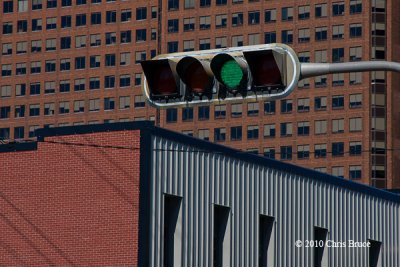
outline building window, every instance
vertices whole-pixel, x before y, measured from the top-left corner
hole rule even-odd
[[[281,123],[280,126],[280,136],[283,137],[288,136],[292,136],[292,132],[293,132],[292,128],[292,123],[288,122],[289,123]]]
[[[144,108],[145,106],[145,97],[142,95],[137,95],[136,97],[135,95],[134,102],[134,108]]]
[[[198,138],[204,140],[209,140],[209,129],[199,129],[198,132]]]
[[[350,0],[350,14],[358,14],[362,13],[362,0]]]
[[[226,128],[215,128],[214,131],[214,140],[217,142],[221,142],[226,140]]]
[[[193,51],[194,51],[194,40],[186,40],[188,41],[184,41],[184,52]]]
[[[243,36],[241,35],[237,35],[239,36],[233,36],[232,39],[232,47],[236,47],[243,46]]]
[[[135,86],[141,85],[141,80],[142,74],[140,73],[136,73],[135,76]]]
[[[360,179],[362,178],[361,173],[362,175],[362,167],[360,166],[350,166],[349,169],[349,178],[353,180],[356,179]]]
[[[300,98],[302,99],[298,99],[297,108],[298,108],[298,112],[308,112],[310,109],[310,99],[308,98]]]
[[[101,12],[94,12],[96,13],[91,13],[91,25],[97,25],[101,24]]]
[[[3,106],[5,107],[0,107],[0,119],[6,119],[10,118],[10,114],[11,110],[10,106]]]
[[[292,21],[293,19],[293,7],[283,7],[281,11],[282,21]]]
[[[216,4],[217,6],[220,5],[226,5],[227,4],[227,0],[216,0]]]
[[[310,129],[310,123],[306,121],[307,122],[298,122],[297,129],[298,130],[297,133],[300,137],[301,136],[309,135]]]
[[[26,20],[20,20],[18,21],[17,22],[17,31],[18,33],[22,33],[27,32],[27,27],[28,29],[27,22]]]
[[[32,104],[28,107],[30,107],[29,116],[33,117],[36,116],[40,116],[40,104]]]
[[[215,106],[214,107],[214,118],[217,119],[222,119],[226,117],[226,105],[217,105]]]
[[[131,86],[131,76],[128,74],[123,74],[125,75],[120,75],[120,79],[119,83],[120,87],[127,87]]]
[[[90,46],[93,47],[100,46],[101,44],[101,38],[100,34],[91,34],[90,37]]]
[[[316,18],[327,17],[327,4],[319,4],[315,5],[315,16]]]
[[[77,14],[76,16],[75,23],[76,21],[76,25],[77,27],[81,26],[85,26],[86,24],[86,14]]]
[[[293,30],[283,30],[281,33],[281,39],[282,43],[289,44],[293,43]]]
[[[114,110],[115,108],[115,99],[112,97],[108,97],[110,98],[104,98],[104,110]]]
[[[316,121],[315,122],[315,134],[326,134],[327,132],[327,121],[325,120],[318,120]]]
[[[44,0],[32,0],[32,10],[38,10],[42,9],[42,1]]]
[[[258,139],[259,133],[259,127],[256,125],[252,125],[247,127],[247,139],[250,140],[254,139]]]
[[[358,131],[362,131],[362,118],[350,118],[349,121],[349,127],[350,132]]]
[[[334,73],[332,76],[332,86],[343,86],[344,84],[344,73]]]
[[[198,119],[201,120],[207,120],[209,119],[209,115],[210,111],[209,106],[199,106],[198,109]]]
[[[130,96],[120,96],[119,99],[119,109],[129,109],[130,107]]]
[[[115,87],[115,76],[113,75],[109,75],[104,77],[104,85],[106,89],[113,88]]]
[[[184,31],[194,31],[195,29],[195,17],[192,17],[188,18],[184,18]],[[217,17],[218,19],[218,16]]]
[[[227,37],[216,37],[215,42],[215,47],[216,49],[221,48],[226,48],[227,46]]]
[[[291,113],[293,109],[293,101],[291,99],[287,100],[289,99],[284,99],[282,100],[281,101],[281,113]]]
[[[32,19],[32,29],[33,33],[35,31],[41,31],[42,29],[42,19]]]
[[[93,55],[91,56],[90,57],[90,68],[99,68],[101,64],[101,56],[99,55]]]
[[[309,19],[310,17],[310,6],[300,6],[298,9],[298,19]]]
[[[55,93],[55,89],[56,85],[54,81],[47,81],[49,82],[45,82],[44,86],[45,88],[44,93],[47,94],[51,94]]]
[[[59,114],[66,114],[70,112],[70,103],[68,102],[60,102],[59,105]]]
[[[234,117],[241,117],[242,115],[242,104],[232,104],[231,107],[231,116]]]
[[[69,71],[71,66],[69,57],[68,59],[61,59],[60,62],[60,71]]]
[[[170,19],[172,20],[168,20],[168,33],[174,33],[179,32],[179,19]]]
[[[360,23],[356,23],[358,24],[350,24],[350,37],[361,37],[362,35],[362,24]]]
[[[250,116],[258,116],[259,112],[259,103],[257,102],[251,102],[253,103],[248,103],[247,106],[247,115]]]
[[[344,25],[334,25],[333,28],[332,39],[343,39],[344,37]]]
[[[70,92],[70,81],[68,80],[63,80],[61,81],[60,82],[60,86],[59,90],[61,94],[62,93]]]
[[[15,87],[15,95],[18,96],[25,96],[26,92],[26,84],[17,84]]]
[[[275,124],[268,124],[264,125],[264,136],[265,138],[274,137],[276,136],[276,128]]]
[[[362,59],[362,47],[350,47],[350,53],[349,51],[350,61],[361,61]]]
[[[24,127],[22,126],[18,126],[20,127],[15,127],[14,130],[14,139],[23,139],[24,137]]]
[[[0,96],[2,98],[11,97],[11,86],[9,85],[3,85],[2,87],[1,85],[1,89]]]
[[[5,0],[3,3],[3,13],[5,14],[14,12],[13,11],[13,1]]]
[[[178,41],[174,41],[172,42],[168,42],[167,45],[167,49],[168,53],[173,53],[178,52]]]
[[[231,127],[230,132],[231,137],[231,141],[237,141],[242,139],[242,126],[234,126],[236,127]]]
[[[350,85],[352,85],[361,84],[362,82],[362,73],[360,72],[351,72],[349,76],[350,77],[349,81]]]
[[[2,48],[2,55],[11,55],[12,53],[12,43],[3,43]]]
[[[27,12],[28,10],[28,0],[18,0],[18,12]]]
[[[132,14],[131,9],[125,9],[121,10],[121,22],[127,22],[131,20],[132,16]]]
[[[344,178],[344,167],[340,166],[334,166],[336,167],[332,167],[332,175],[335,176],[342,178]]]
[[[315,158],[325,158],[327,153],[327,145],[325,144],[315,144],[314,147],[314,154]]]
[[[131,43],[132,38],[131,35],[131,31],[129,30],[125,31],[121,31],[120,36],[120,43],[122,44],[127,43]],[[144,38],[143,42],[144,41],[146,40],[146,30],[143,37],[143,35],[140,37]],[[138,41],[142,41],[143,40],[136,40]]]
[[[265,23],[276,22],[276,19],[277,13],[276,9],[267,9],[269,10],[265,10]]]
[[[3,64],[2,67],[2,77],[4,77],[11,76],[12,74],[12,65],[10,64]]]
[[[200,22],[200,28],[201,30],[210,29],[211,25],[211,17],[209,16],[201,16],[199,20]]]
[[[332,122],[332,132],[335,133],[343,133],[344,131],[344,119],[333,119]]]
[[[10,128],[0,128],[0,140],[6,140],[10,138]]]
[[[271,159],[275,159],[275,148],[273,147],[267,147],[269,148],[264,148],[264,154],[263,152],[264,157]]]
[[[241,13],[233,13],[232,16],[232,27],[234,27],[243,25],[243,13],[239,12]]]
[[[315,39],[316,41],[320,41],[327,40],[327,27],[318,27],[316,28],[315,29]]]
[[[326,96],[322,96],[320,97],[315,97],[314,102],[314,106],[315,110],[326,110],[327,106],[327,98]]]
[[[298,159],[308,159],[310,154],[310,152],[309,145],[298,145],[297,148],[297,155]]]
[[[349,145],[349,155],[353,156],[360,155],[361,155],[362,151],[362,143],[359,141],[353,141],[355,142],[350,142]]]
[[[81,48],[86,47],[86,35],[81,35],[83,36],[76,36],[75,39],[75,47],[77,48]]]
[[[291,160],[292,158],[292,146],[281,146],[280,149],[280,159],[283,160]]]
[[[61,37],[60,41],[61,49],[70,49],[71,47],[71,37]]]
[[[179,0],[168,0],[168,9],[169,11],[178,10],[179,8]]]
[[[255,25],[260,23],[260,12],[258,11],[252,11],[248,12],[248,24],[251,25]]]
[[[186,107],[182,108],[182,121],[193,121],[193,108],[191,107]]]
[[[344,143],[342,142],[336,142],[332,143],[332,155],[335,156],[343,156],[344,154]]]
[[[332,4],[332,15],[335,16],[344,15],[345,10],[345,6],[344,2],[337,2]]]
[[[39,87],[41,87],[40,83],[31,83],[30,86],[30,93],[31,97],[33,95],[39,95],[41,90],[41,88]]]
[[[116,10],[109,10],[111,11],[106,11],[106,23],[115,23],[116,21]]]
[[[299,29],[298,34],[298,42],[300,43],[309,42],[310,40],[310,29]]]
[[[338,95],[340,96],[333,96],[332,99],[332,108],[335,109],[343,109],[344,107],[344,96],[342,95]]]
[[[358,108],[362,106],[362,94],[354,94],[350,95],[350,100],[349,104],[350,108]]]
[[[76,57],[75,60],[75,69],[85,69],[85,65],[86,59],[85,57]]]
[[[84,112],[85,102],[84,100],[77,100],[75,101],[74,102],[74,113],[80,113]]]
[[[74,91],[78,92],[79,91],[84,91],[85,89],[85,79],[83,78],[81,79],[76,79],[74,85]]]
[[[135,63],[137,64],[144,60],[146,60],[146,52],[144,51],[139,51],[135,53]]]
[[[90,99],[89,102],[89,111],[94,112],[99,111],[100,107],[100,99]]]
[[[276,102],[275,100],[273,101],[268,101],[264,102],[264,114],[266,115],[275,114],[276,106]]]
[[[61,2],[61,6],[64,7],[72,6],[72,0],[62,0]]]
[[[265,38],[264,40],[265,44],[276,43],[276,32],[266,32],[265,34]]]
[[[17,63],[16,66],[16,75],[26,75],[26,63]]]
[[[4,23],[3,24],[3,34],[12,34],[13,30],[13,26],[12,22],[6,22]]]
[[[110,66],[115,66],[116,64],[116,58],[115,54],[106,54],[105,57],[105,66],[109,67]]]
[[[21,118],[25,116],[25,105],[16,105],[15,108],[15,116],[13,117],[17,118]]]
[[[145,7],[138,7],[140,8],[136,8],[136,20],[145,20],[147,17],[147,8]]]
[[[175,108],[168,108],[166,111],[166,119],[167,123],[177,122],[177,109]]]

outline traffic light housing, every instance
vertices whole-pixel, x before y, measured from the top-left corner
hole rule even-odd
[[[143,71],[142,88],[150,104],[157,107],[165,107],[200,104],[225,101],[227,102],[248,100],[277,99],[287,96],[296,87],[300,74],[300,63],[294,51],[289,47],[283,44],[261,45],[188,52],[161,55],[151,60],[141,62]]]

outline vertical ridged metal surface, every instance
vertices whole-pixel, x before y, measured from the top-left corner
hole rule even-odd
[[[383,266],[400,266],[400,204],[341,187],[265,166],[250,163],[219,153],[204,153],[195,148],[156,136],[152,136],[151,186],[150,209],[150,267],[163,266],[163,209],[164,193],[182,197],[182,266],[212,266],[213,242],[213,203],[231,208],[231,266],[240,266],[247,267],[258,266],[259,214],[275,217],[273,246],[275,251],[275,266],[313,266],[313,248],[296,248],[295,240],[313,240],[314,225],[328,229],[328,240],[346,241],[350,239],[363,242],[371,239],[382,242],[381,258]],[[328,248],[328,266],[368,267],[368,248]]]

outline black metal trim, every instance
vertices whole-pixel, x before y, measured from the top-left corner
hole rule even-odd
[[[4,144],[0,145],[0,153],[10,152],[14,152],[29,151],[37,150],[37,142],[33,141],[32,142],[18,143],[12,143]]]

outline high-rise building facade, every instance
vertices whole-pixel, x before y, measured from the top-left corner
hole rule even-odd
[[[1,67],[0,87],[0,138],[5,139],[25,139],[34,137],[34,129],[45,126],[57,126],[150,119],[167,128],[234,147],[379,187],[400,188],[400,167],[395,164],[400,159],[399,104],[399,75],[387,72],[349,73],[322,76],[301,81],[295,92],[285,99],[274,101],[260,101],[252,103],[221,104],[190,108],[168,109],[158,112],[146,104],[141,89],[141,70],[139,62],[159,54],[278,42],[292,46],[302,62],[341,62],[367,60],[400,61],[399,2],[394,0],[296,1],[260,0],[256,1],[220,0],[176,0],[142,1],[77,0],[2,0],[0,22],[2,26],[0,63]]]

